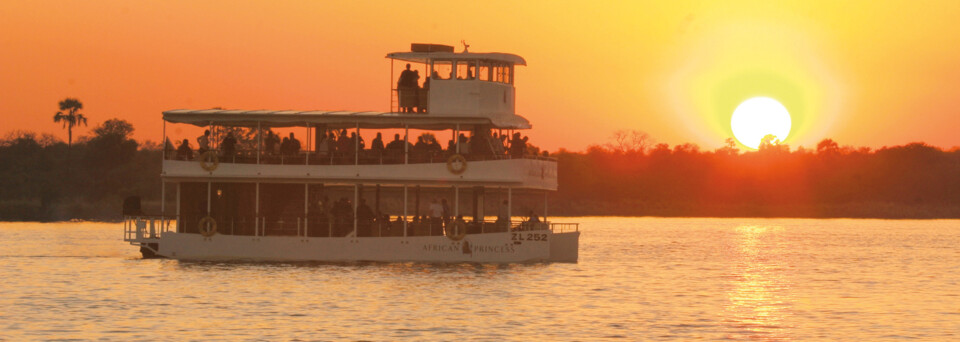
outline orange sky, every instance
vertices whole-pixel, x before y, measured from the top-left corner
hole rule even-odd
[[[117,116],[134,123],[136,139],[160,140],[160,111],[179,108],[388,110],[391,67],[384,54],[408,49],[411,42],[456,44],[464,38],[475,52],[495,51],[517,53],[530,64],[517,70],[518,113],[528,118],[536,128],[529,133],[534,144],[552,150],[561,147],[580,151],[590,144],[606,142],[616,129],[635,129],[647,132],[658,142],[673,144],[692,142],[712,150],[730,136],[729,120],[734,106],[747,97],[765,95],[781,100],[794,117],[794,128],[785,143],[810,147],[823,138],[833,138],[842,144],[876,147],[922,141],[945,148],[960,146],[960,2],[826,1],[616,2],[504,2],[272,1],[3,1],[0,6],[0,135],[15,129],[52,133],[65,139],[66,131],[51,121],[59,100],[69,96],[81,99],[92,126]],[[89,129],[81,127],[74,135],[88,134]]]

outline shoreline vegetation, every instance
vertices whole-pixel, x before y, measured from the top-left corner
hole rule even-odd
[[[549,154],[559,160],[559,192],[550,195],[549,216],[623,216],[702,217],[935,219],[960,219],[960,149],[946,150],[920,143],[874,149],[842,146],[829,139],[822,140],[815,149],[795,148],[766,139],[758,151],[740,151],[732,139],[727,139],[725,147],[706,152],[692,144],[655,144],[647,134],[635,131],[621,131],[614,134],[610,143],[591,146],[583,153],[562,150]],[[160,191],[161,145],[153,142],[138,142],[129,138],[134,126],[123,120],[111,119],[94,128],[91,135],[78,138],[68,144],[51,135],[13,131],[0,140],[0,221],[120,221],[123,198],[140,195],[146,213],[159,213]],[[530,153],[543,153],[534,146],[529,146]]]

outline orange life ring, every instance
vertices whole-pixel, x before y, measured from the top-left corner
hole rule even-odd
[[[467,161],[463,155],[459,154],[455,154],[449,157],[447,161],[447,165],[448,171],[452,173],[457,175],[461,174],[465,172],[467,168]]]
[[[214,151],[207,151],[200,155],[199,159],[201,168],[205,170],[211,172],[218,168],[219,162],[218,154]]]
[[[211,237],[217,233],[217,224],[215,220],[210,216],[205,216],[199,221],[198,226],[198,232],[205,237]]]
[[[446,231],[446,235],[450,240],[455,241],[459,241],[465,238],[467,234],[467,228],[465,222],[458,220],[453,222],[452,223],[453,227],[447,227],[449,228],[453,228]],[[453,234],[453,230],[457,232],[456,234]]]

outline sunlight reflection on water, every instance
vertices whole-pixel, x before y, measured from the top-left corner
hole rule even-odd
[[[808,220],[609,218],[554,218],[558,221],[582,221],[581,256],[579,264],[456,264],[440,265],[409,263],[272,263],[180,262],[173,260],[140,260],[136,248],[122,243],[120,225],[89,223],[0,223],[0,275],[4,280],[0,301],[0,340],[46,339],[177,340],[238,339],[365,340],[586,340],[604,338],[648,340],[732,339],[737,340],[875,340],[894,339],[955,340],[960,329],[960,259],[958,221]]]

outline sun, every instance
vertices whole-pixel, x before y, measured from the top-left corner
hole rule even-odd
[[[791,117],[786,108],[777,100],[767,97],[755,97],[744,101],[734,110],[731,120],[731,127],[734,135],[741,144],[756,149],[758,148],[764,136],[771,134],[781,141],[785,140],[790,132],[791,126]]]

